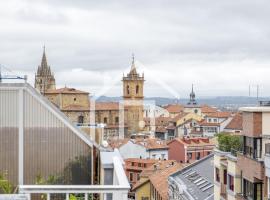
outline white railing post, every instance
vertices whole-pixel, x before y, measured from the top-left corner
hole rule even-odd
[[[85,198],[83,199],[88,200],[88,193],[85,193],[85,197],[84,195]]]
[[[50,200],[50,193],[47,193],[47,200]]]
[[[69,193],[66,193],[66,200],[69,200]]]

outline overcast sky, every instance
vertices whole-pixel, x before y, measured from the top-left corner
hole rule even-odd
[[[248,95],[248,86],[252,84],[252,95],[257,94],[255,85],[260,84],[260,96],[270,96],[270,1],[228,0],[174,0],[114,0],[107,1],[103,0],[9,0],[0,2],[0,63],[19,74],[28,74],[30,83],[33,83],[35,71],[40,63],[44,44],[45,44],[49,64],[54,72],[58,88],[65,85],[89,91],[93,95],[122,96],[121,81],[123,73],[128,71],[131,63],[131,54],[135,53],[136,63],[139,72],[144,72],[146,80],[145,85],[145,96],[161,96],[186,98],[189,94],[193,82],[197,96],[203,96]]]

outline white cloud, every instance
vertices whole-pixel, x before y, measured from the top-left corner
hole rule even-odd
[[[121,84],[122,73],[129,68],[131,53],[134,52],[138,61],[144,65],[141,70],[145,72],[145,96],[173,96],[187,97],[190,91],[191,84],[195,83],[196,93],[200,96],[235,95],[247,95],[249,84],[260,84],[262,95],[269,96],[270,92],[270,84],[268,80],[270,50],[269,1],[230,0],[226,1],[187,1],[179,0],[165,1],[159,0],[139,1],[92,1],[80,0],[76,1],[68,0],[63,1],[21,0],[0,1],[0,63],[16,71],[29,74],[30,82],[33,81],[34,72],[40,62],[43,44],[46,44],[48,60],[55,74],[59,86],[67,85],[80,88],[95,94],[106,92],[107,95],[116,96],[122,95]],[[109,82],[115,83],[114,87],[104,84]]]

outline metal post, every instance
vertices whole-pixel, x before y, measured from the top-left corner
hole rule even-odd
[[[69,193],[66,193],[66,200],[69,200]]]
[[[47,193],[47,200],[50,200],[50,193]]]
[[[24,121],[23,117],[24,113],[24,107],[23,109],[24,104],[23,93],[23,89],[19,89],[18,98],[18,127],[19,133],[18,131],[19,137],[19,146],[18,150],[19,150],[18,154],[19,156],[19,160],[18,179],[19,185],[23,185],[24,183],[24,146],[24,124],[23,126]]]
[[[88,193],[85,193],[84,199],[87,200],[88,200]]]

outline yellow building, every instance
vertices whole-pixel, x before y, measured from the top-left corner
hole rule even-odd
[[[214,195],[215,199],[230,200],[236,200],[237,198],[237,194],[241,192],[241,176],[240,171],[237,167],[237,157],[233,156],[230,152],[223,152],[219,150],[216,149],[214,152],[214,174],[215,172],[214,180],[215,184],[214,185]]]

